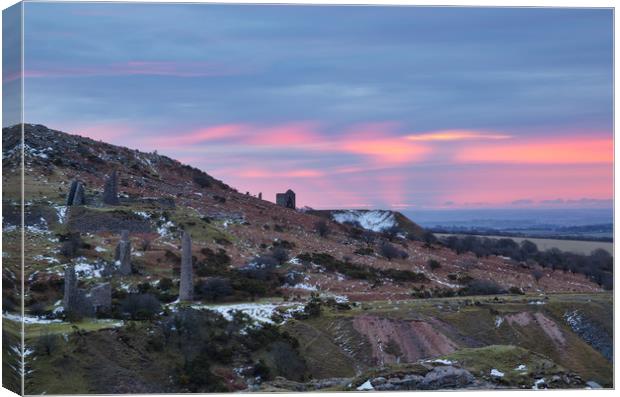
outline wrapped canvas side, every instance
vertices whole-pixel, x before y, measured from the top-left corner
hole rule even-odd
[[[3,101],[2,168],[2,307],[2,387],[19,394],[24,394],[24,374],[28,372],[26,361],[28,353],[24,343],[23,299],[24,283],[23,274],[24,230],[23,215],[24,201],[23,182],[24,176],[23,161],[24,148],[23,141],[23,65],[22,58],[23,46],[22,21],[23,9],[21,2],[3,11]]]

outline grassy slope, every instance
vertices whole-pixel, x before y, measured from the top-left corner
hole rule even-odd
[[[481,305],[461,306],[455,310],[462,298],[416,300],[398,303],[380,302],[371,302],[347,312],[325,312],[322,317],[305,321],[300,324],[291,323],[286,326],[300,341],[302,347],[317,341],[324,349],[306,349],[304,353],[311,369],[320,373],[325,361],[323,356],[327,350],[336,357],[336,351],[340,355],[333,366],[339,369],[346,368],[348,374],[351,369],[366,370],[370,368],[368,364],[369,355],[362,336],[350,332],[346,334],[353,338],[347,345],[354,347],[354,354],[344,354],[334,343],[335,338],[342,337],[342,330],[334,324],[346,324],[348,320],[361,314],[371,314],[389,318],[406,319],[438,319],[443,331],[463,349],[493,345],[512,345],[509,357],[520,357],[516,352],[526,352],[531,359],[540,355],[568,369],[576,372],[586,380],[591,379],[608,386],[612,384],[612,364],[597,351],[573,333],[563,319],[564,312],[578,308],[589,309],[601,323],[611,327],[611,298],[610,294],[590,295],[552,295],[546,305],[530,305],[528,299],[521,296],[504,297],[505,303],[495,302],[487,297],[471,298],[480,301]],[[565,345],[557,345],[536,323],[525,326],[502,324],[496,328],[496,318],[519,312],[540,313],[555,321],[566,341]],[[491,351],[488,356],[498,358],[487,362],[489,368],[484,367],[486,373],[493,367],[504,370],[511,369],[512,361],[503,363],[501,351]],[[462,358],[469,355],[475,358],[478,354],[471,350],[461,350],[455,354]],[[349,364],[342,366],[342,361]]]

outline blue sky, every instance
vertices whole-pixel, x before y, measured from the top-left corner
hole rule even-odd
[[[262,192],[268,197],[291,186],[301,193],[301,203],[318,207],[344,206],[409,208],[446,206],[549,205],[548,200],[576,201],[585,198],[607,203],[612,194],[612,10],[604,9],[361,7],[26,3],[25,12],[25,120],[143,150],[156,150],[201,168],[243,191]],[[15,83],[5,71],[4,86]]]

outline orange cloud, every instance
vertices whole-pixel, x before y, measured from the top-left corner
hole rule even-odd
[[[410,135],[405,138],[411,141],[452,141],[475,140],[499,140],[512,138],[510,135],[503,134],[489,133],[466,130],[442,130],[444,131],[439,131],[421,134]]]
[[[392,131],[397,125],[393,123],[373,123],[357,126],[339,140],[338,148],[343,151],[351,153],[369,156],[377,162],[391,164],[412,162],[421,160],[430,152],[430,148],[421,144],[413,143],[401,136],[395,135]]]
[[[496,145],[498,144],[464,147],[456,156],[456,162],[475,163],[503,163],[526,164],[576,164],[599,163],[613,163],[613,142],[611,138],[599,138],[566,137],[517,143]]]
[[[325,175],[323,172],[311,169],[300,169],[281,172],[261,169],[246,169],[234,172],[237,176],[247,178],[317,178],[322,177]]]

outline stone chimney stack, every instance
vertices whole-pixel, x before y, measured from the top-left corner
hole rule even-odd
[[[192,244],[191,238],[188,232],[184,231],[182,238],[182,247],[180,279],[179,298],[180,301],[189,301],[193,300],[193,285],[192,252],[191,246]]]
[[[76,275],[75,268],[73,265],[69,265],[65,267],[64,278],[64,288],[63,307],[65,312],[70,312],[75,309],[75,306],[78,300],[77,276]]]
[[[121,239],[119,243],[116,248],[115,259],[116,261],[120,262],[119,272],[123,275],[129,275],[132,273],[131,260],[131,243],[129,239],[129,230],[122,230],[121,235]]]
[[[119,205],[118,190],[118,175],[116,171],[113,171],[106,180],[104,187],[103,196],[103,200],[104,204],[111,205]]]

